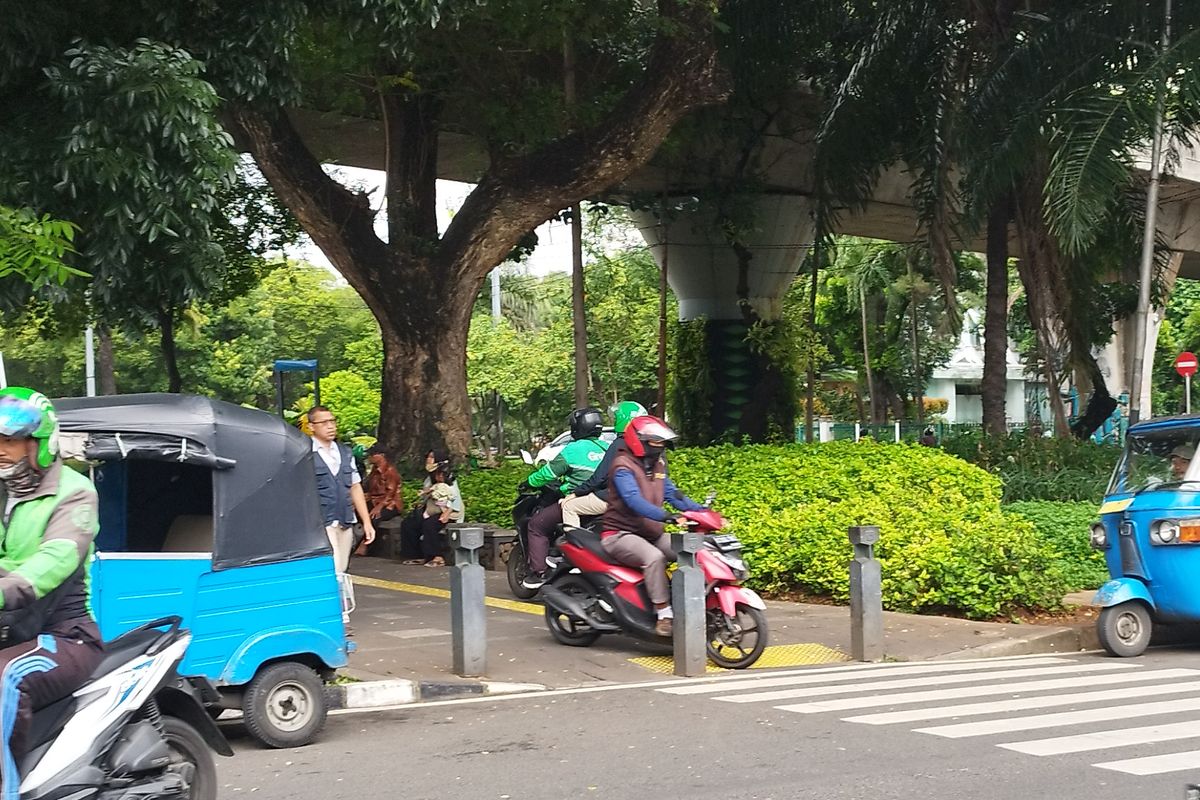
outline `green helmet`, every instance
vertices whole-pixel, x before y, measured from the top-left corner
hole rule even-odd
[[[0,435],[35,438],[38,442],[37,457],[37,467],[44,470],[52,464],[59,451],[57,415],[50,400],[42,393],[23,387],[9,387],[0,390]]]
[[[624,401],[617,404],[613,412],[614,422],[614,429],[617,435],[621,435],[632,419],[638,417],[644,416],[648,413],[643,406],[635,401]]]

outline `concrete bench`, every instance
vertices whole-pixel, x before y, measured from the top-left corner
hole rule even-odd
[[[454,527],[478,527],[484,529],[484,546],[480,552],[481,563],[487,570],[506,571],[508,555],[513,548],[516,540],[516,532],[490,525],[467,523],[458,524],[452,523],[444,528],[442,532],[444,539],[443,556],[448,564],[453,563],[453,553],[449,543],[449,532]],[[376,543],[372,545],[368,551],[369,555],[396,560],[401,559],[401,544],[400,531],[404,517],[397,517],[376,525],[377,536]]]

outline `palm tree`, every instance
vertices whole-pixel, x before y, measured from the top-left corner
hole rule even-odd
[[[870,406],[870,422],[878,423],[884,420],[882,394],[877,391],[871,360],[871,329],[869,309],[874,306],[880,292],[887,288],[892,280],[889,261],[893,254],[887,248],[875,246],[860,239],[847,237],[839,241],[838,254],[839,270],[847,280],[850,296],[855,299],[855,305],[860,314],[861,326],[861,335],[867,390]]]

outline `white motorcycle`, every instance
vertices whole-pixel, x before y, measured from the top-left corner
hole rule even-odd
[[[204,701],[217,699],[216,691],[206,680],[182,679],[175,673],[192,636],[180,627],[180,617],[168,617],[141,626],[106,644],[104,658],[85,685],[65,699],[35,712],[29,736],[30,749],[20,768],[19,800],[54,800],[61,797],[82,800],[142,800],[161,799],[216,800],[217,780],[213,751],[229,757],[231,748],[203,706]]]

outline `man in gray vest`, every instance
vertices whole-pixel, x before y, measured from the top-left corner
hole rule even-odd
[[[349,448],[336,442],[337,420],[327,407],[318,405],[308,411],[308,420],[312,431],[315,473],[320,504],[326,529],[333,551],[335,568],[340,575],[347,571],[353,543],[353,525],[360,520],[365,536],[365,543],[370,544],[375,539],[375,531],[369,516],[359,473]]]

